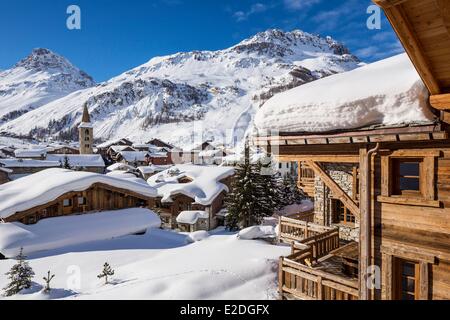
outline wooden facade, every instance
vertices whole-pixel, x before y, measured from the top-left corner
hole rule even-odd
[[[83,214],[95,212],[117,210],[129,208],[140,207],[153,208],[155,204],[155,199],[142,195],[131,190],[127,190],[100,183],[95,183],[85,190],[68,192],[54,200],[27,210],[18,212],[4,219],[5,222],[20,222],[26,224],[33,224],[43,219],[62,216]]]
[[[297,161],[299,165],[299,185],[309,195],[320,191],[317,186],[322,185],[339,204],[339,211],[345,223],[356,223],[359,235],[357,241],[347,245],[352,249],[341,249],[342,239],[330,246],[327,232],[317,235],[308,246],[293,247],[291,255],[280,259],[279,284],[282,298],[346,300],[357,299],[411,300],[450,299],[450,127],[450,2],[446,0],[373,0],[383,9],[430,93],[430,104],[440,121],[434,125],[395,127],[311,135],[305,134],[282,134],[272,137],[255,137],[256,144],[270,151],[277,149],[280,161]],[[345,190],[328,169],[329,164],[344,164],[353,166],[353,178],[352,187]],[[281,229],[297,237],[296,241],[303,243],[311,241],[305,238],[302,223],[290,221],[280,221]],[[346,266],[355,269],[356,279],[342,273]],[[317,215],[315,221],[327,226],[331,223],[325,219],[318,221]],[[314,171],[314,184],[309,180],[313,175],[306,168]],[[315,211],[321,206],[316,202]]]

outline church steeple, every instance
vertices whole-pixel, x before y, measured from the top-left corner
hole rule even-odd
[[[80,145],[79,150],[80,154],[93,154],[93,126],[92,126],[87,104],[84,104],[83,111],[82,119],[81,123],[78,128],[79,132],[79,143]]]
[[[84,104],[84,106],[82,120],[83,123],[89,123],[91,122],[89,113],[87,105],[88,104]]]

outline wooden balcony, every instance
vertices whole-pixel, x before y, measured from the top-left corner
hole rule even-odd
[[[357,277],[347,274],[345,260],[340,256],[332,253],[340,248],[339,229],[321,226],[289,218],[281,217],[280,222],[280,241],[291,242],[291,255],[279,259],[279,295],[284,299],[319,300],[357,300],[359,295],[358,290],[358,281]],[[354,248],[355,243],[347,246]]]
[[[300,178],[297,185],[298,185],[298,188],[302,190],[305,195],[311,198],[315,197],[314,196],[315,186],[315,178]]]

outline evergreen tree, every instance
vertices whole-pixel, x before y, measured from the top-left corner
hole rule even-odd
[[[72,166],[70,164],[69,158],[66,156],[64,156],[62,166],[62,168],[71,170],[72,168]]]
[[[51,291],[50,282],[52,281],[55,276],[54,273],[52,276],[50,271],[48,271],[48,273],[46,277],[43,277],[44,282],[45,280],[46,285],[44,289],[45,294],[46,293],[49,293]]]
[[[114,275],[115,272],[114,271],[111,267],[107,262],[105,262],[102,272],[96,277],[100,278],[98,279],[105,278],[105,284],[108,284],[108,277]]]
[[[10,282],[4,289],[5,293],[5,296],[11,296],[16,294],[20,292],[21,290],[30,288],[32,283],[32,279],[34,275],[33,271],[26,260],[26,256],[23,253],[23,248],[21,248],[19,254],[16,259],[17,259],[17,263],[11,268],[9,272],[6,273]]]
[[[305,201],[306,197],[302,191],[298,188],[297,182],[295,178],[291,177],[290,180],[290,181],[292,196],[291,196],[293,203],[300,204],[304,199]]]
[[[246,144],[244,163],[237,166],[231,189],[225,201],[228,213],[226,224],[228,229],[235,230],[261,223],[264,217],[271,216],[280,205],[279,199],[280,195],[279,187],[274,175],[270,169],[270,165],[263,165],[260,161],[256,164],[251,164],[249,158],[249,148]]]
[[[280,186],[281,200],[280,198],[283,207],[294,203],[293,195],[292,190],[293,192],[291,180],[285,175],[279,182]]]

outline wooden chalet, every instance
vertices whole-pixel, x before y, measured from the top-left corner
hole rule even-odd
[[[279,260],[279,292],[282,299],[341,300],[411,300],[450,299],[450,141],[449,137],[450,109],[450,0],[373,0],[383,9],[430,93],[429,103],[440,120],[433,124],[396,127],[374,127],[350,131],[321,134],[284,134],[255,137],[255,143],[271,151],[277,147],[280,161],[298,163],[299,186],[315,201],[314,224],[301,219],[280,218],[280,240],[292,243],[292,254]]]
[[[0,219],[4,222],[20,222],[24,224],[34,224],[43,219],[62,216],[86,214],[96,212],[117,210],[136,207],[153,208],[155,203],[156,193],[154,189],[139,183],[99,174],[84,172],[78,172],[61,169],[49,169],[0,186],[0,197],[5,200],[0,206]]]

